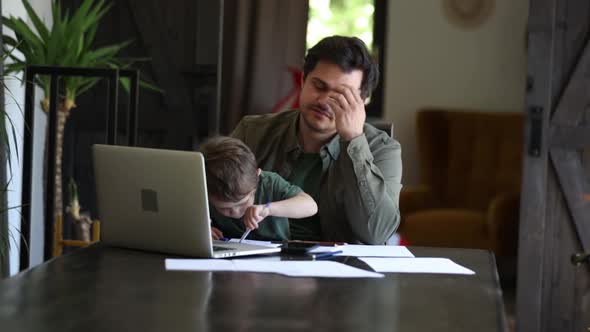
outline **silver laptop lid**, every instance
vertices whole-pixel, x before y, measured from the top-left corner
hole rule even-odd
[[[93,145],[93,154],[98,206],[101,223],[101,239],[104,243],[119,246],[201,257],[212,257],[212,247],[204,163],[202,153],[193,152],[101,145]]]

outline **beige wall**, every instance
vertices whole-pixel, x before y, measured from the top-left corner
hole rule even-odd
[[[385,98],[384,118],[395,123],[395,137],[402,143],[404,170],[404,185],[419,184],[414,131],[416,110],[426,106],[434,106],[493,111],[522,111],[524,107],[526,72],[525,32],[528,9],[528,0],[496,0],[494,12],[484,24],[472,30],[463,30],[448,23],[443,14],[442,0],[390,0],[387,27],[387,50],[386,71],[384,76]]]

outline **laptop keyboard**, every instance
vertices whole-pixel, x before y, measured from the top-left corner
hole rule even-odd
[[[237,249],[234,248],[230,248],[218,246],[213,246],[213,251],[218,251],[216,252],[223,251],[232,251]]]

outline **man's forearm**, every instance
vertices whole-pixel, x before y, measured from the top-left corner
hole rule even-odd
[[[391,237],[399,225],[400,218],[399,211],[399,193],[401,189],[401,150],[399,146],[385,145],[372,153],[364,136],[356,139],[347,144],[343,144],[344,149],[336,162],[342,177],[346,179],[355,179],[355,181],[347,181],[343,192],[345,196],[344,205],[347,219],[355,235],[362,242],[370,244],[381,244]]]
[[[344,206],[347,218],[353,232],[361,242],[369,244],[382,244],[393,235],[399,225],[400,217],[398,203],[398,196],[393,197],[389,190],[386,189],[388,185],[386,181],[378,177],[372,175],[360,176],[359,182],[364,181],[369,184],[362,188],[359,184],[345,188],[345,202]],[[355,204],[348,204],[351,200]],[[373,198],[369,198],[366,196],[372,196]]]

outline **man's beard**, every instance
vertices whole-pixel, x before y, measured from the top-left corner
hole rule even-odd
[[[306,127],[313,132],[325,134],[329,133],[336,132],[335,128],[332,125],[332,119],[333,115],[327,110],[323,109],[319,106],[313,105],[305,108],[304,114],[302,114],[302,119]],[[327,115],[325,120],[321,121],[315,120],[316,112],[314,108]]]

